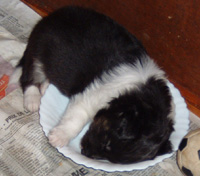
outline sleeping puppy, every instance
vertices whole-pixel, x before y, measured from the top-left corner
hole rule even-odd
[[[40,104],[40,98],[44,93],[49,83],[54,84],[64,95],[68,96],[70,100],[67,108],[59,124],[50,132],[48,137],[51,144],[56,147],[62,147],[68,144],[72,138],[76,137],[87,122],[92,121],[90,128],[83,138],[81,144],[83,154],[89,157],[97,159],[106,159],[115,163],[132,163],[150,159],[162,154],[170,152],[172,149],[169,139],[170,135],[173,130],[173,101],[167,83],[166,75],[147,54],[141,43],[132,35],[128,31],[108,17],[88,9],[77,7],[66,7],[57,11],[42,19],[35,27],[31,33],[27,47],[21,60],[15,72],[15,78],[20,77],[20,81],[24,94],[24,103],[26,108],[31,111],[37,111]]]

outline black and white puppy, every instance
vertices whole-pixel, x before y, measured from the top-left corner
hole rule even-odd
[[[169,139],[170,135],[173,130],[173,101],[167,84],[167,80],[164,73],[147,54],[141,43],[132,35],[128,31],[108,17],[91,10],[78,7],[66,7],[57,11],[42,19],[35,27],[31,33],[27,47],[21,60],[15,72],[15,77],[21,77],[20,81],[24,94],[24,101],[25,107],[31,111],[37,111],[39,107],[41,95],[43,94],[49,83],[54,84],[62,93],[70,98],[69,104],[61,121],[49,134],[49,141],[53,146],[60,147],[67,145],[71,139],[75,137],[82,129],[87,122],[92,120],[92,124],[82,140],[82,153],[89,157],[99,159],[106,159],[112,162],[119,163],[132,163],[155,158],[158,155],[170,152],[172,149]]]

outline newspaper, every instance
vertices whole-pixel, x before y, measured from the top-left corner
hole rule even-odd
[[[53,147],[49,143],[42,130],[42,128],[39,122],[39,117],[38,113],[32,113],[24,109],[23,104],[23,95],[21,89],[15,85],[12,87],[7,87],[7,81],[14,67],[22,56],[30,32],[34,25],[41,17],[24,4],[18,0],[1,0],[0,5],[0,83],[2,82],[3,87],[0,91],[0,94],[2,91],[2,98],[0,101],[0,176],[60,176],[135,176],[177,176],[181,174],[176,165],[176,153],[170,158],[152,167],[142,170],[137,170],[129,172],[115,172],[109,173],[104,171],[96,170],[75,163],[61,154]],[[191,117],[196,123],[191,123],[191,129],[198,128],[199,119],[192,114]]]
[[[28,7],[18,0],[1,0],[0,3],[0,25],[6,29],[12,34],[22,41],[26,42],[31,31],[33,27],[41,18],[38,14],[33,11]]]

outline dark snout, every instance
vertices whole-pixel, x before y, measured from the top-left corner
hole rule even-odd
[[[82,149],[81,152],[81,154],[86,156],[87,157],[91,158],[92,159],[102,160],[105,159],[97,154],[92,153],[91,151],[86,149]]]
[[[95,137],[97,136],[92,134],[96,134],[92,129],[91,131],[91,126],[90,128],[87,132],[83,137],[81,143],[81,154],[89,158],[101,160],[99,159],[106,159],[101,156],[103,154],[100,151],[100,147],[101,145],[97,139],[99,138]],[[95,124],[90,125],[92,126]],[[101,154],[101,155],[99,154],[100,152]]]

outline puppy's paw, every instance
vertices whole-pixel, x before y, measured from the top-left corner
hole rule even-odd
[[[34,86],[34,85],[30,86],[29,86],[24,93],[24,107],[28,110],[32,112],[38,111],[39,109],[41,97],[41,95],[39,91],[38,87]]]
[[[55,147],[62,147],[68,144],[70,139],[69,139],[67,134],[66,133],[66,129],[62,126],[58,126],[56,127],[52,130],[50,132],[49,136],[48,136],[50,144]]]
[[[39,110],[41,96],[40,94],[36,94],[34,95],[29,95],[25,96],[24,101],[24,105],[26,109],[32,112],[35,112]]]

